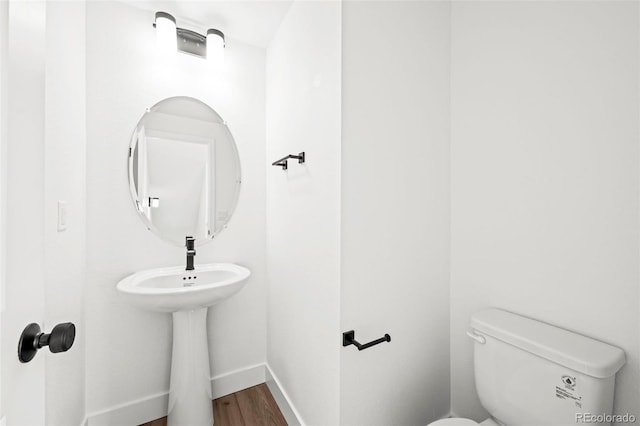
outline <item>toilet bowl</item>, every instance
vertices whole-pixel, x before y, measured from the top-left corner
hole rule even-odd
[[[429,424],[429,426],[476,426],[480,424],[470,419],[462,418],[445,418],[447,419],[442,419]]]
[[[480,423],[478,423],[470,419],[464,418],[445,418],[447,419],[442,419],[429,424],[429,426],[479,426],[501,426],[496,422],[490,418]]]

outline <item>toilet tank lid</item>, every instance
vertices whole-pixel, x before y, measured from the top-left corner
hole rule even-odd
[[[598,378],[605,378],[614,375],[625,363],[625,352],[619,348],[579,334],[535,320],[498,309],[493,308],[476,312],[471,318],[471,325],[475,330],[534,354],[587,375]]]

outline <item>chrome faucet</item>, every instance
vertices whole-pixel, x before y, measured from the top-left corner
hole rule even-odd
[[[195,238],[191,236],[186,236],[186,244],[185,242],[186,248],[186,271],[194,270],[194,258],[196,254],[195,245]]]

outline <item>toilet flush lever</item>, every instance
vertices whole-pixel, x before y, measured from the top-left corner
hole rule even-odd
[[[466,333],[468,337],[469,337],[477,342],[481,344],[485,344],[486,343],[486,339],[484,336],[476,334],[475,332],[471,331],[467,331]]]

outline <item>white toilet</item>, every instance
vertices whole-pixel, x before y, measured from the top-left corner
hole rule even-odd
[[[625,354],[621,349],[585,336],[498,309],[487,309],[472,315],[471,331],[467,333],[474,341],[474,367],[476,388],[480,401],[492,417],[480,423],[464,418],[448,418],[433,422],[428,426],[562,426],[585,424],[602,426],[610,425],[605,416],[612,413],[615,375],[625,362]],[[583,420],[586,415],[603,415],[603,421],[599,423],[587,422]]]

